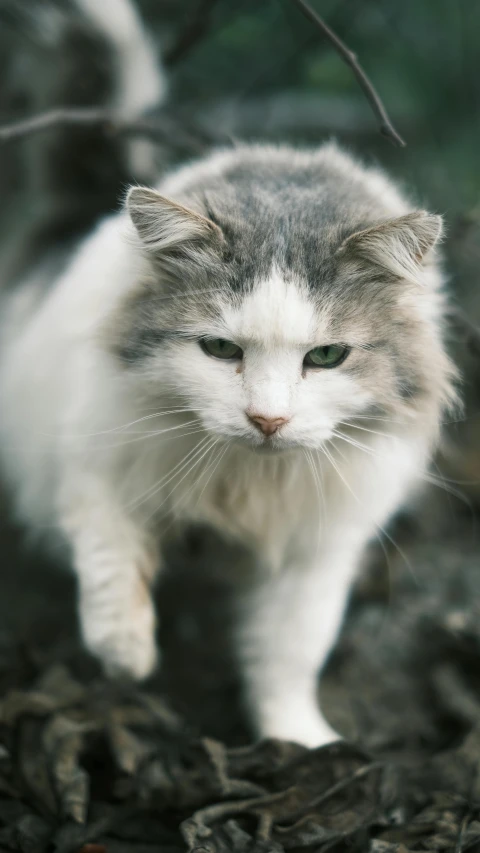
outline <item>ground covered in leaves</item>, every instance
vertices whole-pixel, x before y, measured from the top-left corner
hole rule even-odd
[[[328,717],[350,740],[312,752],[293,744],[271,741],[251,745],[242,721],[238,685],[227,642],[232,577],[245,575],[245,555],[236,555],[201,532],[171,550],[171,575],[160,596],[165,654],[162,674],[139,690],[125,684],[109,684],[77,642],[73,579],[38,563],[34,555],[23,552],[11,531],[2,533],[0,591],[0,850],[27,853],[179,853],[190,850],[199,853],[310,851],[371,851],[375,853],[408,853],[415,851],[480,851],[480,579],[478,526],[473,514],[460,512],[454,497],[420,524],[404,523],[394,532],[399,548],[373,549],[355,596],[339,646],[322,681],[321,700]]]

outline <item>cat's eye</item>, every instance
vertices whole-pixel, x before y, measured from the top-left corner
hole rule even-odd
[[[233,342],[220,338],[205,338],[200,340],[200,344],[203,350],[209,355],[218,359],[231,360],[239,360],[243,357],[243,352],[241,348]]]
[[[333,344],[331,345],[319,346],[314,348],[307,353],[304,359],[304,365],[309,367],[326,368],[332,368],[341,364],[345,359],[349,352],[349,347],[339,344],[337,345]]]

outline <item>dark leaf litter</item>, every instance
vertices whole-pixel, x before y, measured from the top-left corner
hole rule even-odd
[[[287,851],[399,853],[480,851],[480,586],[475,526],[471,519],[457,518],[435,540],[428,529],[397,533],[409,553],[403,557],[391,553],[389,583],[374,560],[358,589],[341,642],[323,681],[322,697],[332,720],[362,748],[346,741],[315,750],[275,740],[229,747],[195,729],[195,712],[186,715],[173,711],[165,689],[110,683],[93,666],[79,665],[82,655],[75,646],[59,655],[55,647],[31,653],[6,631],[0,649],[0,851],[27,853],[178,853],[183,850],[198,853],[281,853]]]

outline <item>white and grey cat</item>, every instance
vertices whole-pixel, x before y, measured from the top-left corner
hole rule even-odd
[[[363,167],[330,143],[310,152],[255,144],[221,151],[175,172],[153,188],[131,187],[123,211],[105,219],[77,246],[60,275],[52,280],[49,264],[38,266],[1,297],[0,450],[3,474],[11,487],[17,514],[30,530],[58,536],[68,543],[79,586],[79,611],[84,640],[110,670],[144,678],[158,662],[151,588],[162,569],[162,535],[172,524],[202,522],[250,546],[257,556],[258,572],[237,630],[237,651],[257,735],[281,737],[316,746],[336,736],[317,708],[317,674],[335,642],[362,552],[421,481],[438,438],[443,414],[454,399],[454,370],[442,344],[445,301],[434,248],[442,230],[440,217],[416,210],[381,172]]]

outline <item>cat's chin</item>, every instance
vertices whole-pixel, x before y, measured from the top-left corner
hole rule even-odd
[[[255,454],[259,454],[263,456],[285,454],[291,452],[297,452],[303,449],[320,450],[324,442],[328,441],[331,437],[331,433],[327,433],[320,441],[314,443],[306,441],[280,438],[267,438],[263,440],[247,436],[222,434],[217,433],[215,437],[223,444],[230,443],[245,450],[248,450]]]
[[[256,445],[250,445],[250,448],[253,452],[262,454],[263,455],[272,455],[284,452],[288,450],[292,449],[292,447],[288,445],[283,446],[275,445],[269,442],[265,442],[264,444]]]
[[[290,441],[266,439],[263,441],[254,441],[247,439],[236,439],[236,442],[240,444],[243,448],[248,448],[251,452],[263,455],[276,455],[288,452],[299,448],[301,446],[295,442]]]
[[[269,441],[259,444],[242,441],[241,443],[243,447],[248,447],[253,453],[257,453],[263,455],[277,455],[291,453],[297,453],[304,449],[315,450],[320,450],[322,446],[294,441],[284,441],[276,443]]]

